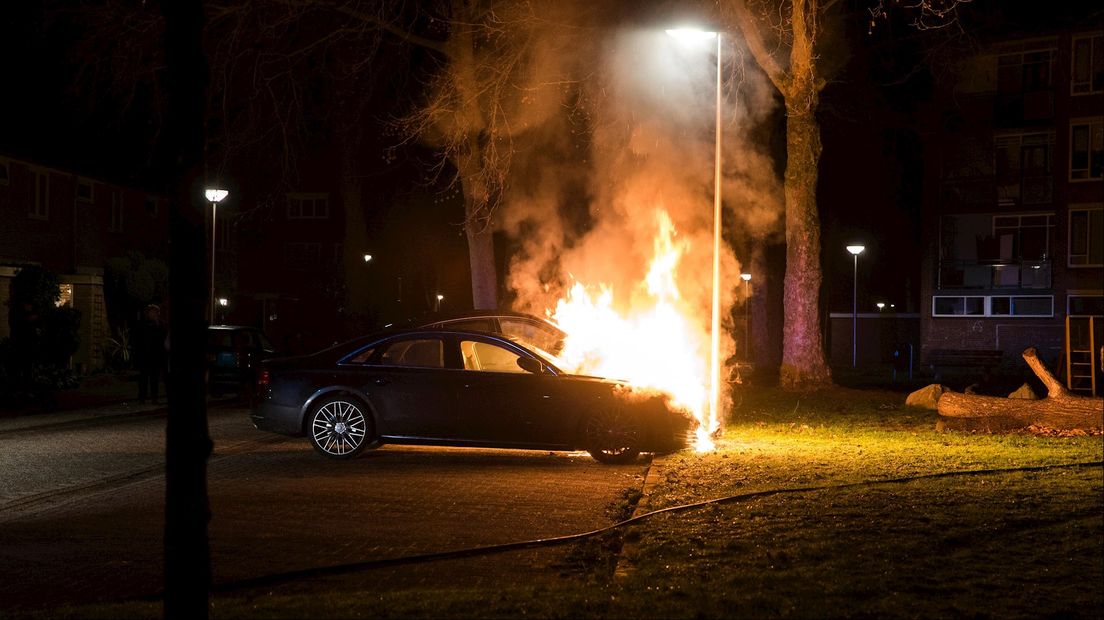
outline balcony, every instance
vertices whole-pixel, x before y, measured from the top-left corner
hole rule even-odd
[[[988,261],[966,260],[942,260],[939,265],[937,286],[938,290],[999,289],[1051,289],[1051,261]]]

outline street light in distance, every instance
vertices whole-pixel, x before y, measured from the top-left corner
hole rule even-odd
[[[207,188],[205,191],[205,198],[211,203],[212,209],[211,240],[211,263],[210,286],[210,311],[209,320],[212,324],[215,319],[215,270],[217,239],[216,232],[217,218],[216,209],[218,204],[228,197],[228,190],[217,188]]]
[[[853,346],[852,367],[855,368],[857,364],[857,261],[858,255],[864,251],[865,246],[855,244],[846,246],[847,251],[853,255],[854,259],[853,298]]]

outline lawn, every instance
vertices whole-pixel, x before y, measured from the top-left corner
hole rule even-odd
[[[635,618],[782,617],[1042,617],[1099,618],[1104,612],[1104,442],[1100,436],[1055,437],[1018,433],[998,435],[935,432],[935,413],[903,408],[904,395],[881,391],[836,389],[800,396],[773,390],[749,391],[729,421],[716,451],[703,455],[686,452],[658,459],[653,467],[655,482],[636,514],[708,500],[721,501],[647,517],[606,536],[575,544],[568,555],[576,567],[531,584],[470,587],[443,586],[378,589],[321,588],[292,584],[262,593],[228,593],[213,598],[212,617],[631,617]],[[51,616],[139,617],[159,614],[158,605],[129,604],[53,612]],[[610,512],[626,514],[637,494],[628,489]]]

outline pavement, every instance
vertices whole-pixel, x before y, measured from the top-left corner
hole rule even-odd
[[[229,399],[208,410],[215,453],[208,466],[212,518],[209,528],[215,584],[238,594],[311,591],[321,587],[378,590],[432,585],[469,586],[520,583],[550,583],[595,569],[588,554],[573,546],[518,551],[482,557],[372,569],[351,574],[309,578],[241,590],[230,584],[276,573],[572,534],[611,524],[610,508],[627,488],[641,488],[649,464],[603,466],[583,453],[386,446],[347,463],[318,458],[305,440],[256,432],[242,408]],[[98,404],[45,413],[30,410],[0,418],[0,444],[10,470],[0,520],[0,607],[42,608],[47,591],[52,604],[118,600],[155,593],[160,587],[164,484],[162,404],[138,403],[130,390],[136,383],[118,381],[97,387]],[[58,402],[94,402],[85,395]]]

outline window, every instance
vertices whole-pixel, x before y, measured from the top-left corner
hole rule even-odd
[[[94,194],[93,183],[90,179],[78,178],[77,182],[75,195],[78,202],[89,203],[94,202]]]
[[[73,300],[73,284],[64,283],[59,285],[59,298],[55,303],[56,307],[72,306]]]
[[[450,321],[439,323],[434,325],[435,328],[441,329],[465,331],[476,331],[493,333],[496,331],[492,319],[469,319]]]
[[[932,317],[938,317],[1053,317],[1053,296],[1043,295],[999,296],[932,296]]]
[[[1054,134],[1049,132],[1029,134],[1009,134],[996,137],[994,141],[995,153],[995,164],[998,186],[998,204],[1003,205],[1032,204],[1047,204],[1051,202],[1052,192],[1052,182],[1051,165]]]
[[[300,193],[300,194],[288,194],[288,219],[292,220],[303,219],[327,219],[329,216],[328,201],[328,194],[310,194]]]
[[[114,232],[122,232],[124,224],[124,213],[122,197],[118,190],[112,190],[111,194],[110,214],[109,231]]]
[[[1104,120],[1097,119],[1089,121],[1079,121],[1071,123],[1070,160],[1070,180],[1081,180],[1100,179],[1104,178]]]
[[[1104,294],[1100,291],[1090,292],[1086,291],[1080,292],[1074,292],[1070,293],[1067,297],[1067,316],[1104,316]]]
[[[1030,92],[1051,89],[1051,82],[1053,51],[1049,49],[1001,55],[998,59],[998,92],[1003,93],[1013,93]]]
[[[513,373],[523,373],[528,372],[519,365],[520,355],[503,347],[493,344],[475,341],[466,340],[461,342],[460,348],[463,356],[465,369],[486,372]]]
[[[1052,214],[1033,214],[1031,215],[1005,215],[993,217],[993,233],[998,254],[996,258],[1005,261],[1031,261],[1046,260],[1049,255],[1049,234],[1052,223]]]
[[[1104,266],[1104,207],[1094,208],[1071,208],[1069,226],[1069,255],[1068,266],[1073,267],[1099,267]]]
[[[538,349],[538,353],[546,353],[554,355],[560,353],[564,346],[563,335],[547,324],[516,318],[500,318],[501,332],[511,339],[529,347]]]
[[[10,162],[5,159],[0,159],[0,185],[8,185],[10,181]]]
[[[43,171],[34,171],[33,175],[35,180],[35,194],[31,212],[29,214],[29,218],[36,219],[47,220],[49,217],[49,176],[47,172]]]
[[[1074,37],[1072,45],[1071,93],[1075,95],[1093,93],[1098,93],[1104,91],[1104,35],[1097,34],[1088,36]]]
[[[386,347],[380,356],[380,364],[394,366],[440,368],[444,368],[443,342],[439,339],[413,339],[394,342]]]

